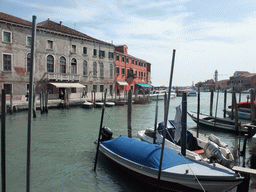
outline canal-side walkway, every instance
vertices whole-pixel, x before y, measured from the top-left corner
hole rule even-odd
[[[86,95],[88,96],[83,97],[79,96],[75,97],[69,99],[69,105],[70,107],[74,106],[78,106],[85,102],[86,101],[93,102],[94,99],[91,97],[94,97],[90,94]],[[13,110],[14,112],[19,111],[27,110],[29,102],[25,99],[21,100],[13,100]],[[62,103],[64,103],[64,101],[60,99],[56,98],[49,98],[48,100],[47,107],[50,108],[57,108]],[[116,96],[107,95],[106,98],[107,101],[115,101],[115,99],[118,100],[123,100],[127,98],[123,95],[115,97]],[[40,109],[41,103],[40,104],[40,99],[37,95],[36,100],[36,108],[39,109]],[[102,95],[96,95],[95,101],[102,101],[103,97]],[[7,106],[8,111],[10,108],[10,100],[6,100]],[[138,98],[141,99],[143,98],[143,95],[138,95]],[[135,99],[135,95],[133,95],[132,98]]]

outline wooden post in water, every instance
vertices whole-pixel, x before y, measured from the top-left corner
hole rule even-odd
[[[200,86],[198,86],[198,97],[197,112],[197,139],[199,136],[199,122],[200,108]]]
[[[48,113],[48,90],[46,90],[45,93],[45,112]]]
[[[216,120],[218,106],[219,90],[219,89],[218,87],[217,96],[216,103],[215,114],[215,118]],[[216,123],[216,122],[215,120],[214,123],[214,127]]]
[[[184,91],[182,94],[182,116],[181,121],[182,125],[181,140],[181,154],[184,156],[186,156],[186,149],[187,137],[187,133],[186,135],[187,131],[187,95]]]
[[[131,90],[129,90],[128,95],[128,104],[127,111],[128,109],[127,114],[128,115],[127,119],[128,135],[129,138],[132,138],[132,128],[131,124],[132,114],[132,94]]]
[[[31,142],[31,124],[32,108],[33,100],[34,88],[33,83],[34,85],[34,71],[35,53],[35,48],[36,30],[36,16],[33,16],[32,29],[32,34],[31,53],[30,71],[29,86],[29,103],[28,118],[28,122],[27,141],[27,166],[26,191],[29,192],[30,190],[30,160]]]
[[[94,97],[93,95],[94,101],[93,102],[95,106],[96,98],[96,91],[95,89],[93,93]]]
[[[176,50],[174,48],[173,53],[172,64],[171,69],[169,85],[169,88],[167,102],[167,107],[166,105],[164,120],[165,124],[164,128],[165,128],[163,132],[163,138],[161,152],[160,162],[158,175],[158,179],[157,186],[159,190],[159,186],[161,177],[162,164],[164,152],[165,141],[166,133],[167,122],[168,118],[168,114],[170,99],[172,83],[173,73],[174,68],[174,64],[175,54]]]
[[[226,118],[226,109],[227,95],[227,90],[225,90],[224,93],[224,104],[223,117]]]
[[[241,90],[239,93],[239,102],[241,102]]]
[[[234,103],[234,99],[235,93],[234,86],[232,90],[232,95],[231,108],[231,120],[235,119],[234,118],[234,109],[235,105],[236,105],[238,104]]]
[[[4,89],[2,89],[2,93],[1,112],[1,175],[2,183],[1,181],[2,187],[2,192],[5,192],[6,190],[6,143],[5,139],[6,135],[6,115],[5,111],[6,105],[6,93]]]
[[[155,118],[154,131],[154,135],[153,144],[157,143],[156,142],[156,133],[157,125],[158,111],[158,96],[157,94],[156,107]]]
[[[42,91],[41,89],[40,96],[40,105],[41,115],[42,113]]]
[[[251,121],[254,125],[255,123],[255,108],[254,104],[255,98],[255,90],[253,89],[252,88],[250,92],[251,96],[251,105],[250,103],[251,111]]]
[[[235,112],[235,132],[238,136],[239,133],[239,129],[238,118],[238,109],[236,99],[236,95],[234,94],[236,93],[232,94],[233,99],[231,100],[233,100],[233,104]]]
[[[101,135],[103,123],[104,117],[105,106],[106,98],[107,88],[104,95],[103,105],[101,119],[99,131],[98,138],[97,147],[95,160],[94,167],[94,171],[96,171],[96,169],[98,157],[99,148]]]
[[[36,96],[37,95],[33,94],[33,118],[36,118]]]
[[[93,96],[93,89],[91,92],[91,102],[94,103]]]
[[[13,112],[13,92],[11,90],[10,97],[10,114],[14,113]]]
[[[213,106],[213,98],[214,94],[213,90],[211,90],[210,101],[210,116],[212,116]]]

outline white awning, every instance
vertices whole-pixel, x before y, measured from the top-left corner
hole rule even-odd
[[[85,86],[79,83],[49,83],[55,86],[57,88],[81,88],[85,87]]]
[[[129,84],[125,81],[118,81],[116,82],[120,85],[127,85]]]

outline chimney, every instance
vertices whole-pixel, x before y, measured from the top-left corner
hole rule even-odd
[[[60,26],[62,26],[62,21],[60,21]]]

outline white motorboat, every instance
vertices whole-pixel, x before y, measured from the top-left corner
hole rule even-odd
[[[196,160],[203,161],[210,163],[215,162],[223,165],[229,168],[233,166],[234,158],[226,143],[221,142],[216,136],[212,134],[208,136],[201,134],[196,139],[196,132],[189,130],[187,133],[187,156]],[[179,105],[176,109],[176,116],[174,121],[169,121],[167,122],[165,147],[173,150],[177,152],[181,151],[181,121],[180,123],[181,117],[181,111]],[[150,128],[138,132],[138,136],[141,140],[146,141],[150,143],[153,143],[156,134],[156,143],[161,144],[163,139],[164,122],[160,122],[158,126],[155,134],[154,128]]]
[[[149,95],[151,100],[157,100],[157,96],[158,98],[158,100],[164,100],[165,94],[167,94],[166,90],[159,90],[155,91],[152,91]],[[176,94],[174,91],[172,91],[170,97],[170,99],[176,98],[177,95]]]
[[[108,101],[110,102],[105,102],[105,106],[108,107],[116,106],[115,105],[115,103],[113,102]]]
[[[94,104],[88,101],[84,101],[86,102],[82,103],[82,107],[85,108],[91,108],[95,105]]]

